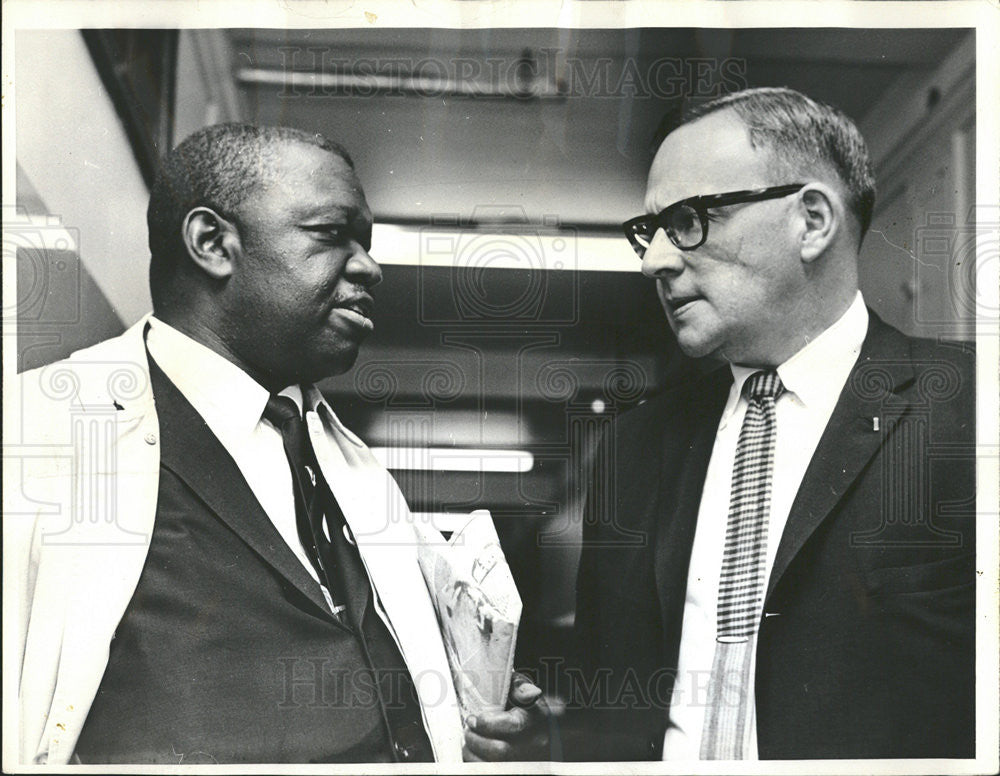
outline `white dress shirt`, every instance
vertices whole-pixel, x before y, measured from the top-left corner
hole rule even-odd
[[[715,646],[718,589],[728,517],[732,473],[736,448],[748,401],[741,394],[746,379],[760,369],[731,365],[734,381],[720,421],[701,499],[688,574],[677,675],[663,750],[663,760],[698,759]],[[766,578],[770,575],[778,545],[801,481],[858,355],[867,332],[868,314],[860,291],[841,318],[776,369],[786,391],[776,402],[776,435],[771,499],[766,550]],[[751,712],[749,759],[757,759],[756,719],[753,688],[756,658],[753,654],[748,692]]]
[[[235,364],[156,317],[151,317],[146,342],[150,355],[164,373],[199,414],[235,462],[258,501],[284,541],[313,578],[320,581],[298,536],[292,479],[280,432],[262,416],[270,393]],[[296,385],[282,390],[279,394],[293,398],[301,412],[304,398],[301,388]],[[328,591],[321,583],[321,589],[329,605],[334,608]]]

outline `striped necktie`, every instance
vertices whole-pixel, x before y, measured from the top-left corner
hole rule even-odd
[[[295,401],[287,396],[271,395],[263,414],[280,432],[292,476],[297,528],[300,541],[321,582],[332,598],[331,608],[336,616],[344,609],[341,585],[335,567],[335,557],[331,551],[331,544],[323,530],[325,514],[322,502],[322,493],[325,483],[322,473],[314,454],[304,419]],[[337,538],[337,525],[330,525],[331,535]]]
[[[776,429],[775,401],[784,390],[776,371],[760,371],[752,374],[743,387],[748,406],[737,444],[732,479],[729,511],[717,605],[717,634],[705,721],[702,731],[700,759],[744,759],[747,753],[752,705],[749,698],[750,674],[765,587],[767,538]]]

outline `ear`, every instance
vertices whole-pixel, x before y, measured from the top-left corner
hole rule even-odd
[[[803,262],[810,263],[824,254],[843,225],[843,210],[840,198],[834,190],[825,184],[818,182],[808,184],[800,193],[799,203],[801,208],[802,226],[800,237],[800,255]]]
[[[182,223],[182,237],[189,256],[198,267],[214,280],[225,280],[232,274],[234,252],[240,249],[240,239],[235,224],[222,217],[209,207],[196,207],[189,212]]]

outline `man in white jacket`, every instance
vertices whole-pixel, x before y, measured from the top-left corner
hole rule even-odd
[[[4,716],[22,763],[189,763],[461,760],[462,724],[434,612],[416,561],[412,520],[397,486],[361,441],[343,426],[312,383],[350,368],[373,325],[372,289],[382,275],[369,253],[372,217],[348,153],[321,136],[287,129],[228,124],[197,131],[167,157],[152,191],[148,215],[154,311],[121,336],[19,377],[16,419],[23,444],[4,464],[4,609],[5,697],[17,697],[16,713]]]

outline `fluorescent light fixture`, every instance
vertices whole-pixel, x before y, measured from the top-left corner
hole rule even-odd
[[[501,225],[493,231],[487,225],[472,229],[406,226],[376,223],[373,228],[372,255],[380,264],[411,266],[479,269],[485,268],[560,271],[594,271],[641,272],[641,264],[625,237],[616,235],[578,233],[573,230],[559,230],[542,227],[534,231],[530,227],[519,225],[516,232]]]
[[[456,448],[430,448],[383,447],[370,449],[380,463],[388,469],[398,470],[515,473],[526,473],[533,468],[533,456],[530,452],[518,450]]]
[[[563,99],[567,96],[553,83],[538,79],[513,88],[505,84],[494,84],[485,81],[405,74],[389,75],[372,73],[364,74],[270,69],[246,67],[237,70],[235,76],[237,83],[257,85],[278,86],[284,89],[307,88],[331,96],[341,94],[345,96],[358,95],[364,97],[379,94],[403,94],[437,98],[448,97],[516,98],[522,100],[529,98]]]

